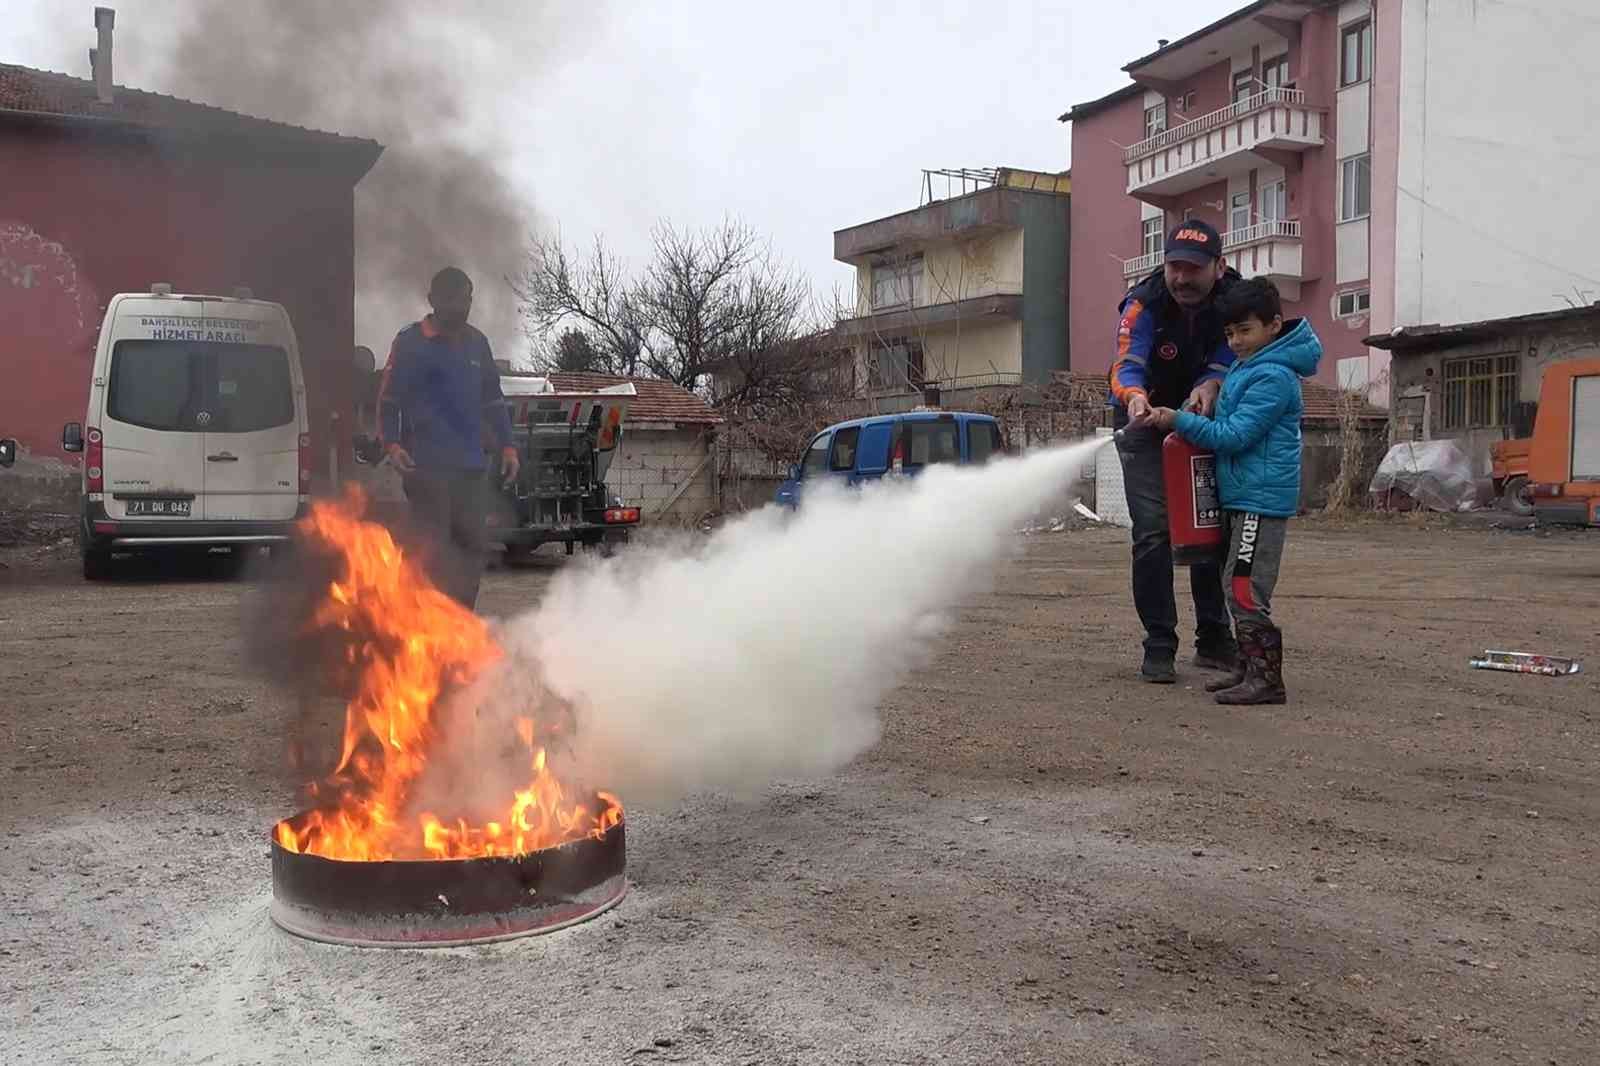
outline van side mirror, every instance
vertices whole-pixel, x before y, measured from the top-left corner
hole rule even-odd
[[[14,465],[19,445],[15,439],[0,439],[0,468],[7,468]]]
[[[84,438],[82,425],[78,423],[67,423],[64,428],[62,438],[62,447],[65,452],[76,453],[84,451]]]

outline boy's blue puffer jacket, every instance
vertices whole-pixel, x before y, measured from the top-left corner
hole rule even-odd
[[[1178,413],[1174,428],[1183,439],[1216,453],[1219,495],[1223,508],[1275,517],[1291,517],[1298,512],[1301,466],[1301,417],[1304,409],[1299,378],[1314,376],[1322,354],[1321,344],[1307,319],[1289,319],[1279,338],[1247,359],[1236,359],[1224,378],[1212,419],[1188,411]]]

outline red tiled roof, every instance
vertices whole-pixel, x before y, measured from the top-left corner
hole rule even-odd
[[[370,152],[374,161],[383,147],[374,141],[314,130],[246,115],[176,97],[116,86],[110,105],[98,102],[93,81],[10,64],[0,64],[0,120],[18,116],[94,121],[173,132],[274,138],[284,141]]]
[[[715,425],[725,421],[701,397],[674,383],[655,379],[634,378],[594,373],[553,372],[547,375],[553,387],[559,392],[586,391],[615,384],[632,383],[639,394],[630,403],[627,416],[629,421],[662,422],[697,425]]]
[[[1339,416],[1339,407],[1344,395],[1341,389],[1316,382],[1303,380],[1301,384],[1304,409],[1303,420],[1316,421],[1336,421]],[[1056,385],[1074,387],[1074,392],[1085,388],[1091,392],[1107,390],[1107,372],[1073,371],[1054,371],[1052,380]],[[1363,402],[1358,417],[1361,421],[1386,421],[1390,415],[1385,409]]]
[[[1338,421],[1340,405],[1347,394],[1335,387],[1310,381],[1302,381],[1302,393],[1304,409],[1302,421]],[[1360,421],[1387,421],[1389,415],[1388,411],[1362,400],[1357,416]]]

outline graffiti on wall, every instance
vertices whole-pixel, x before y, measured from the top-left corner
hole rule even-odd
[[[81,281],[76,263],[64,246],[41,235],[23,223],[0,221],[0,314],[10,320],[11,315],[41,309],[40,304],[59,302],[63,305],[51,308],[54,312],[69,311],[65,323],[81,331],[93,328],[93,298]]]
[[[7,326],[0,334],[0,435],[19,438],[24,458],[70,460],[59,448],[60,428],[63,422],[81,419],[86,399],[99,311],[96,293],[69,248],[20,221],[0,219],[0,318]]]

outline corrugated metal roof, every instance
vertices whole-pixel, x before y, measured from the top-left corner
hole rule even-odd
[[[1544,326],[1558,326],[1588,322],[1600,328],[1600,303],[1535,313],[1447,325],[1435,323],[1401,327],[1389,333],[1372,335],[1363,339],[1363,345],[1396,352],[1414,349],[1441,349],[1458,346],[1508,333],[1524,332]]]

